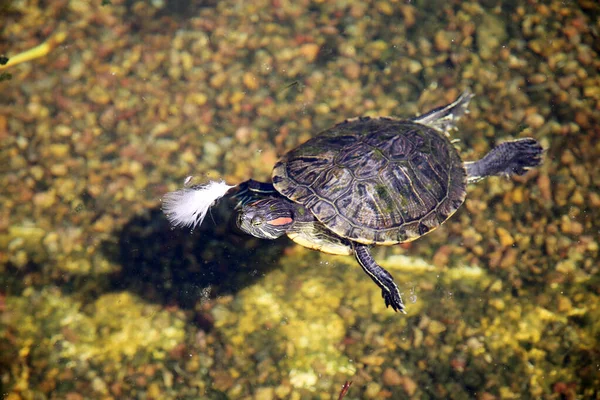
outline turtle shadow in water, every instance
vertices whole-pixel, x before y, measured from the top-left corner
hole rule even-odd
[[[238,291],[257,280],[270,270],[277,268],[278,261],[287,243],[285,238],[274,241],[259,240],[243,233],[235,225],[235,214],[230,205],[224,204],[212,209],[212,215],[207,216],[203,224],[192,232],[187,228],[172,228],[162,212],[159,208],[151,209],[128,222],[116,236],[118,241],[109,246],[105,246],[105,250],[114,261],[121,265],[121,270],[110,277],[109,290],[125,290],[133,292],[148,301],[169,305],[175,305],[185,309],[193,309],[198,302]]]

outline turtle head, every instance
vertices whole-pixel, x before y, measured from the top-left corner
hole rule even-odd
[[[238,227],[244,232],[256,237],[263,239],[275,239],[285,234],[294,223],[292,208],[288,200],[281,198],[269,198],[255,201],[244,206],[241,210],[237,220]]]

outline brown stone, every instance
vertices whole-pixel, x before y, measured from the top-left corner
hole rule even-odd
[[[382,377],[384,385],[389,386],[399,386],[403,383],[403,379],[401,375],[394,369],[390,368],[386,368],[383,373]]]

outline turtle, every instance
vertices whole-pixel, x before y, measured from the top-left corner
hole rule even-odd
[[[404,119],[389,117],[360,117],[346,120],[322,132],[285,154],[273,167],[271,183],[249,180],[235,186],[212,182],[213,186],[199,185],[173,193],[163,202],[163,208],[174,224],[195,225],[201,221],[210,205],[227,193],[237,200],[237,225],[243,232],[262,239],[275,239],[285,234],[297,244],[326,253],[341,255],[353,255],[364,271],[381,290],[385,305],[397,312],[407,313],[400,292],[391,274],[378,264],[371,253],[372,245],[386,246],[413,241],[435,230],[456,212],[466,199],[467,185],[493,175],[521,175],[542,162],[543,147],[531,137],[507,141],[498,145],[477,161],[463,161],[450,136],[450,132],[467,109],[473,94],[467,89],[452,103],[432,110],[420,116]]]

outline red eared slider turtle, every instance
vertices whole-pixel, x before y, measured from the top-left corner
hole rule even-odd
[[[362,268],[381,289],[386,305],[404,313],[404,305],[399,291],[390,273],[378,265],[370,253],[371,245],[391,245],[414,240],[437,228],[453,214],[464,202],[467,184],[491,175],[520,175],[540,163],[543,150],[537,141],[531,138],[509,141],[494,148],[478,162],[464,162],[448,137],[448,132],[465,112],[473,95],[466,91],[453,103],[408,120],[363,117],[345,121],[325,131],[284,155],[274,167],[271,184],[249,180],[237,186],[234,194],[231,186],[220,183],[192,187],[168,194],[164,199],[163,209],[173,224],[180,225],[195,225],[200,222],[210,205],[227,193],[232,193],[239,201],[238,225],[242,231],[259,238],[274,239],[286,234],[295,242],[309,248],[333,254],[354,255]]]

